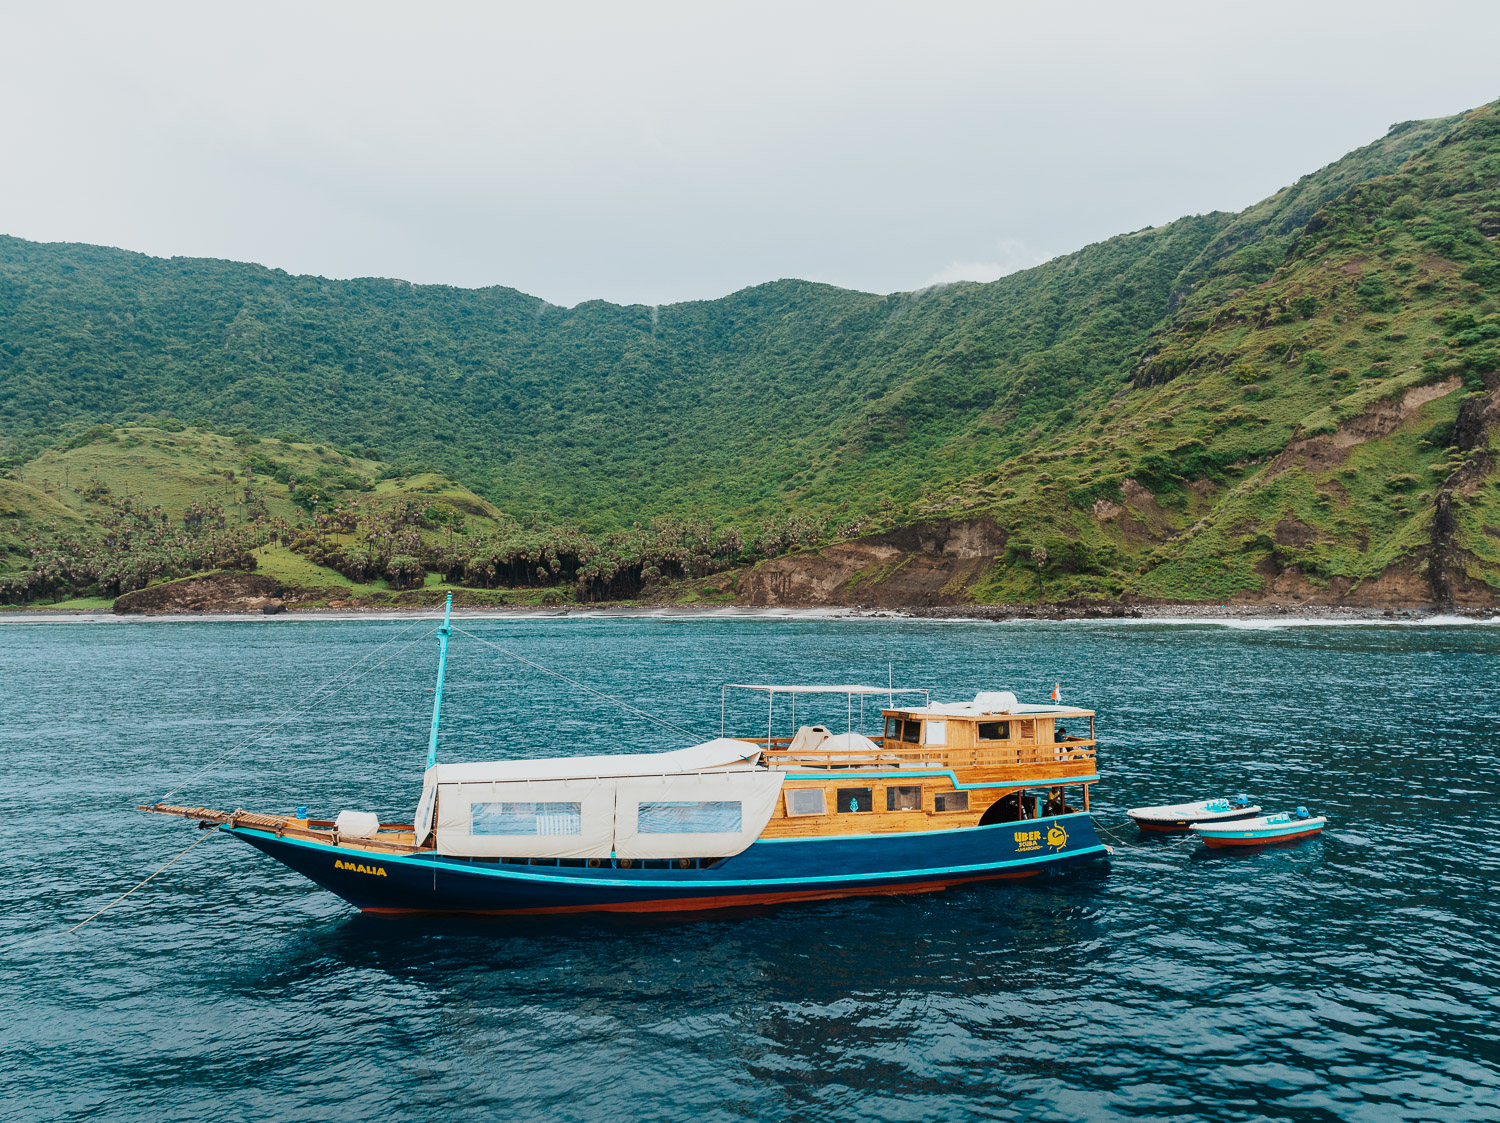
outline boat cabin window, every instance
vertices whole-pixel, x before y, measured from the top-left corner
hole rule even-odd
[[[885,738],[889,741],[899,741],[914,744],[920,743],[922,722],[914,720],[905,720],[894,717],[887,717],[885,728]]]
[[[638,803],[638,831],[643,834],[711,833],[734,833],[742,830],[742,805],[740,801],[659,801]]]
[[[581,835],[581,802],[486,802],[471,804],[471,835],[517,835],[548,836]]]
[[[822,815],[827,813],[825,793],[822,788],[814,789],[787,789],[786,794],[786,808],[788,816],[799,816]]]
[[[934,811],[939,812],[967,811],[969,806],[969,793],[966,791],[940,793],[935,796],[935,802]]]
[[[1034,719],[1032,720],[1022,720],[1019,724],[1019,734],[1022,739],[1027,740],[1034,739],[1036,723]]]
[[[918,786],[890,786],[886,788],[887,811],[921,811],[922,798],[922,788]]]
[[[1010,736],[1009,722],[979,722],[978,727],[978,739],[982,741],[993,740],[1008,740]]]
[[[842,813],[861,813],[873,810],[873,788],[837,788],[837,812]]]

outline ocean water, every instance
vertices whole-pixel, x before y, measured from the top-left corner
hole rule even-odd
[[[706,737],[717,733],[723,681],[866,681],[931,687],[940,700],[1005,688],[1037,701],[1060,681],[1065,700],[1096,708],[1102,748],[1094,818],[1120,842],[1114,858],[1079,872],[922,896],[815,903],[692,922],[369,919],[232,838],[131,809],[184,783],[172,801],[278,811],[411,813],[421,782],[436,652],[432,621],[278,619],[236,621],[0,622],[0,803],[11,841],[0,853],[0,1120],[971,1120],[1492,1120],[1500,1118],[1498,709],[1500,629],[1492,625],[1235,628],[1206,623],[992,623],[808,619],[510,619],[460,621],[465,630]],[[452,643],[441,755],[448,760],[679,747],[685,739],[459,634]],[[1142,843],[1122,808],[1244,791],[1273,811],[1302,804],[1331,818],[1323,838],[1285,849],[1218,857],[1196,844]],[[67,930],[200,838],[205,840],[135,893],[71,935]],[[765,729],[764,701],[729,707],[730,732]],[[798,719],[847,720],[843,701]]]

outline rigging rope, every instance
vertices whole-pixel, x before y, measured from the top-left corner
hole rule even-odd
[[[67,930],[67,934],[72,934],[80,928],[116,905],[141,888],[184,856],[192,849],[217,834],[217,830],[202,834],[202,836],[130,889],[72,927]]]
[[[621,700],[534,662],[502,646],[484,639],[476,634],[455,625],[452,630],[461,633],[481,644],[494,649],[517,661],[631,713],[651,723],[690,737],[699,738],[701,734],[631,705]]]
[[[311,708],[320,697],[338,685],[347,686],[382,666],[427,636],[425,631],[377,663],[348,679],[360,665],[430,618],[419,618],[386,641],[372,649],[349,667],[318,687],[300,703],[270,721],[227,749],[217,757],[192,773],[160,797],[157,802],[164,802],[235,753],[250,746],[282,725]]]

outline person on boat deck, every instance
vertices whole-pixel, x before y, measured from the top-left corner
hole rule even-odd
[[[1066,804],[1062,787],[1049,789],[1048,798],[1043,811],[1043,817],[1065,814],[1070,810]]]
[[[1055,727],[1054,739],[1056,743],[1060,743],[1068,740],[1068,736],[1065,728],[1060,724]]]

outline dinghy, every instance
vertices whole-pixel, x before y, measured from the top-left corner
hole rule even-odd
[[[1326,818],[1310,816],[1305,808],[1300,807],[1293,813],[1282,813],[1224,823],[1201,822],[1193,823],[1190,829],[1199,835],[1208,847],[1259,846],[1288,843],[1320,834],[1326,823]]]
[[[1187,832],[1194,823],[1224,822],[1255,817],[1262,809],[1243,795],[1238,795],[1233,799],[1223,798],[1173,805],[1145,807],[1128,810],[1127,814],[1143,832]]]

